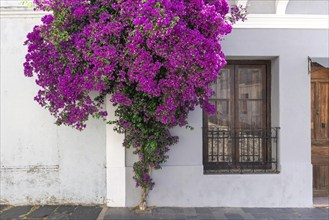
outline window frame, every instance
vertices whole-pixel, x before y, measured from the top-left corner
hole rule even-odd
[[[265,108],[261,111],[264,111],[265,128],[260,128],[272,139],[272,131],[274,131],[274,138],[277,138],[278,135],[278,128],[271,128],[271,95],[272,91],[271,80],[271,60],[229,60],[226,65],[233,65],[234,77],[231,81],[230,88],[234,89],[234,93],[233,102],[233,108],[229,110],[234,114],[230,117],[236,118],[238,114],[235,112],[239,109],[235,107],[238,102],[236,99],[239,96],[236,94],[236,85],[237,65],[265,65],[265,72],[264,74],[265,78],[262,84],[266,87],[264,89],[266,93],[264,96],[265,104]],[[207,173],[214,171],[215,172],[220,170],[224,171],[229,171],[232,169],[241,169],[241,173],[245,166],[251,166],[246,162],[239,162],[239,155],[232,154],[232,163],[234,159],[234,167],[228,162],[209,162],[208,130],[208,115],[204,110],[202,114],[203,122],[202,134],[203,152],[203,162],[204,172]],[[256,162],[252,162],[253,169],[262,169],[265,173],[272,168],[272,164],[267,164],[263,165],[260,161],[258,165]],[[266,144],[266,150],[262,152],[266,152],[264,158],[268,158],[271,157],[272,162],[272,142],[269,147]],[[234,139],[233,148],[234,146],[233,152],[236,152],[239,147],[238,144],[235,143],[236,139]],[[275,171],[277,173],[277,163]],[[268,131],[271,134],[267,134]],[[212,163],[215,166],[211,166]],[[277,139],[275,140],[277,143]],[[277,152],[277,145],[276,150]]]

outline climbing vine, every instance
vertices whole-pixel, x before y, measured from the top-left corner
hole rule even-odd
[[[230,9],[226,0],[63,0],[34,0],[35,9],[51,12],[42,18],[42,24],[35,26],[32,32],[27,35],[28,51],[24,65],[25,75],[29,77],[36,75],[36,83],[41,88],[34,99],[55,117],[57,125],[68,125],[80,130],[86,128],[86,121],[91,117],[106,119],[107,113],[103,103],[110,100],[116,108],[115,113],[117,120],[107,122],[115,125],[115,130],[119,133],[125,134],[124,147],[133,147],[140,160],[133,165],[136,186],[142,188],[141,209],[145,209],[147,195],[154,185],[151,174],[153,169],[160,169],[162,164],[167,160],[169,147],[177,143],[179,137],[171,136],[170,129],[177,126],[188,126],[187,116],[198,104],[209,114],[215,113],[216,109],[208,100],[213,93],[209,85],[215,81],[220,70],[226,63],[224,55],[221,49],[220,40],[232,30],[232,23],[245,18],[246,10],[238,5]]]

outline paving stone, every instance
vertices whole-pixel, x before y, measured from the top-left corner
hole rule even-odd
[[[145,213],[141,214],[143,213],[139,213],[137,214],[133,214],[129,216],[124,216],[120,218],[123,219],[137,219],[144,220],[148,220],[159,219],[157,218],[156,218],[149,213],[143,214]]]
[[[108,208],[105,214],[105,219],[127,219],[158,220],[162,219],[187,220],[209,220],[213,219],[230,220],[307,220],[329,220],[329,208],[206,208],[185,208],[163,207],[153,209],[151,213],[135,213],[132,209],[126,208]],[[47,217],[47,220],[57,219],[55,220],[84,219],[92,220],[97,218],[102,209],[101,207],[97,206],[43,206],[29,214],[28,219],[41,219]],[[28,213],[31,210],[32,206],[22,206],[18,207],[14,207],[4,212],[0,215],[0,220],[11,219],[17,219]],[[0,208],[4,209],[7,205],[2,205]]]
[[[188,217],[183,214],[179,214],[181,213],[175,215],[175,220],[186,220],[187,218]]]
[[[96,220],[102,209],[101,207],[97,206],[78,206],[74,211],[69,217],[68,219],[72,219],[83,220],[81,219],[91,220],[95,219]]]
[[[212,213],[215,219],[218,220],[227,220],[227,216],[226,218],[225,213],[219,212],[214,212]]]
[[[271,215],[268,213],[255,213],[251,215],[254,217],[252,218],[257,219],[263,219],[261,220],[265,219],[268,219],[273,220],[273,216],[269,216]]]
[[[244,219],[241,215],[237,214],[227,213],[229,214],[225,214],[226,218],[229,220],[244,220]]]
[[[69,218],[72,214],[74,211],[78,206],[59,206],[49,215],[47,219],[50,220],[64,220],[69,219]]]
[[[329,207],[327,208],[315,208],[321,213],[323,213],[329,216]],[[329,218],[328,217],[328,219],[329,219]]]
[[[258,218],[264,218],[278,220],[283,220],[294,219],[299,216],[296,215],[295,209],[289,208],[275,208],[271,209],[267,208],[263,210],[265,212],[251,213],[252,215],[257,217]]]
[[[54,211],[57,213],[59,213],[70,214],[74,212],[77,207],[78,209],[78,206],[71,206],[63,205],[65,206],[60,206]]]
[[[294,219],[298,218],[298,211],[297,213],[294,209],[284,210],[277,209],[270,211],[266,214],[272,219],[277,220],[285,220]]]
[[[281,214],[278,215],[273,217],[273,216],[269,218],[268,216],[268,219],[275,220],[285,220],[298,219],[298,217],[294,217],[287,215],[279,215]]]
[[[34,206],[16,206],[18,207],[14,207],[0,214],[0,219],[3,220],[12,219],[16,219],[23,215],[28,213],[31,209]]]
[[[243,219],[254,220],[259,220],[253,216],[249,213],[243,213],[245,212],[241,213],[233,213],[236,214],[240,214],[238,215],[242,216]]]
[[[162,219],[175,220],[178,215],[182,215],[185,216],[184,214],[184,210],[180,208],[166,207],[159,207],[161,208],[156,208],[152,210],[152,217],[156,218],[157,219]]]
[[[134,212],[130,209],[126,208],[121,208],[109,207],[106,211],[106,215],[124,215],[133,213]]]
[[[242,208],[243,211],[247,213],[253,213],[251,214],[256,213],[262,214],[260,213],[267,213],[272,209],[266,208]]]
[[[156,218],[151,214],[137,214],[137,219],[145,220],[149,220],[158,219]]]
[[[162,213],[158,214],[154,214],[153,217],[156,219],[167,220],[165,219],[170,220],[174,220],[176,219],[176,215],[174,214],[169,214]]]
[[[294,212],[299,209],[293,208],[274,208],[272,209],[267,209],[267,212],[282,213],[289,214]]]
[[[248,219],[248,216],[250,216],[250,219],[257,219],[268,220],[272,220],[279,217],[280,218],[282,218],[282,220],[286,219],[286,216],[289,216],[290,219],[293,212],[293,209],[279,209],[261,208],[242,208],[242,210],[247,214],[243,215],[242,216],[246,219]],[[279,216],[278,213],[280,213],[280,211],[284,212],[280,214],[283,214]]]
[[[241,208],[236,207],[232,207],[232,208],[227,207],[225,208],[221,208],[227,213],[245,213],[245,211]]]
[[[226,208],[222,207],[209,207],[208,209],[212,212],[225,212]]]
[[[202,214],[197,216],[199,220],[216,220],[215,216],[211,214]]]
[[[152,210],[152,213],[159,213],[174,214],[184,213],[184,209],[180,208],[172,207],[158,207],[160,208],[156,208]]]
[[[184,216],[185,215],[188,217],[197,216],[197,214],[195,208],[183,208],[184,212]]]
[[[255,219],[258,220],[276,220],[270,217],[266,216],[265,217],[261,217],[253,218],[253,220]],[[289,220],[293,220],[291,217]],[[246,219],[244,220],[248,220],[250,219]],[[283,220],[285,220],[284,218]]]
[[[149,214],[136,214],[132,209],[126,208],[108,208],[105,214],[105,215],[104,219],[139,219],[141,218],[148,219],[152,217],[151,213]]]
[[[70,219],[70,214],[60,213],[53,213],[48,217],[45,219],[50,220],[66,220]]]
[[[124,218],[124,220],[143,220],[145,219],[143,218],[137,217],[133,217],[131,218]],[[156,218],[148,218],[146,219],[144,220],[159,220]],[[119,220],[121,219],[117,219],[115,220]]]
[[[310,219],[319,220],[328,220],[329,218],[329,217],[328,213],[324,212],[323,211],[323,210],[315,208],[309,208],[305,209],[300,209],[295,212],[297,212],[297,216],[296,219],[301,219],[306,220]]]
[[[105,219],[141,219],[145,220],[150,219],[158,220],[162,219],[193,220],[214,220],[212,219],[221,220],[314,220],[329,220],[328,213],[329,209],[303,209],[281,208],[276,209],[264,208],[247,208],[249,209],[241,208],[173,208],[164,207],[160,208],[153,209],[151,214],[148,213],[144,214],[137,214],[130,209],[126,208],[109,208],[106,213]]]
[[[29,213],[28,218],[43,218],[47,217],[59,207],[57,206],[43,206],[39,208],[34,211],[30,214]]]
[[[237,215],[241,216],[242,219],[255,220],[257,220],[256,216],[255,218],[251,213],[246,212],[241,208],[224,208],[223,210],[225,214],[225,216],[230,216],[231,214],[236,215]],[[240,217],[236,217],[239,218],[240,218]]]
[[[198,216],[187,216],[187,220],[198,220]]]
[[[211,212],[210,208],[203,207],[201,208],[195,208],[196,212],[198,215],[207,214],[211,214]]]

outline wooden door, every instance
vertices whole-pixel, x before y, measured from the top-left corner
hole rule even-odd
[[[312,65],[311,84],[311,107],[312,120],[311,124],[312,152],[313,176],[313,196],[329,196],[329,68],[322,68],[316,64]]]

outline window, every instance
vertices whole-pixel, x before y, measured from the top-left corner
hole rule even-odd
[[[217,112],[214,116],[203,113],[203,154],[204,169],[206,173],[217,172],[232,172],[243,173],[266,172],[277,171],[277,144],[278,128],[271,128],[270,94],[271,90],[270,62],[266,61],[230,61],[226,67],[222,69],[216,81],[212,86],[215,92],[210,101],[216,106]]]

